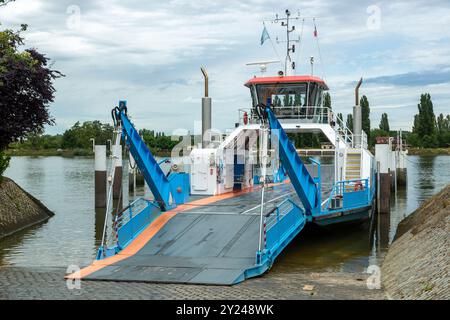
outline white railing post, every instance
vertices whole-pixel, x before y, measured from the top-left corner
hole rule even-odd
[[[261,155],[261,164],[262,186],[261,193],[260,216],[260,224],[259,237],[258,252],[262,252],[263,248],[263,244],[264,214],[264,201],[265,185],[266,175],[267,167],[266,169],[267,161],[268,137],[268,129],[265,123],[261,127]]]

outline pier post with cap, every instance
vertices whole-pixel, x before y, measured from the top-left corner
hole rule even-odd
[[[107,176],[107,170],[106,149],[106,145],[94,145],[95,165],[95,179],[94,183],[95,195],[95,208],[106,208]]]
[[[122,174],[123,170],[122,157],[122,146],[120,145],[113,145],[112,152],[113,156],[116,157],[115,166],[115,172],[113,184],[113,199],[119,199],[121,194],[122,182]]]

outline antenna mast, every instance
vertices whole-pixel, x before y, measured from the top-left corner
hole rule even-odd
[[[300,13],[298,13],[298,17],[290,18],[291,14],[289,10],[285,9],[286,18],[279,18],[277,13],[274,22],[277,23],[281,20],[281,26],[286,27],[286,53],[285,68],[284,72],[286,76],[290,74],[295,70],[295,63],[290,56],[290,52],[295,53],[295,44],[290,44],[296,42],[298,43],[301,39],[293,40],[290,39],[290,33],[295,31],[295,26],[290,27],[289,20],[298,20],[300,17]],[[281,43],[285,41],[279,41],[277,36],[277,43]]]

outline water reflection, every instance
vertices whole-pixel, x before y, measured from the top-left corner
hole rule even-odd
[[[435,186],[435,178],[433,174],[434,170],[435,161],[436,157],[429,157],[421,156],[416,159],[417,163],[417,169],[421,174],[421,178],[416,181],[418,188],[416,189],[425,190],[434,190]]]

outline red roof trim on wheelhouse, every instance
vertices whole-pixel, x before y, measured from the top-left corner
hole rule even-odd
[[[328,90],[328,87],[325,82],[321,78],[312,76],[302,75],[304,76],[286,76],[264,77],[255,77],[249,80],[245,85],[245,86],[249,87],[250,85],[259,84],[268,84],[273,83],[273,84],[305,82],[315,82],[320,84],[323,85],[325,90]]]

